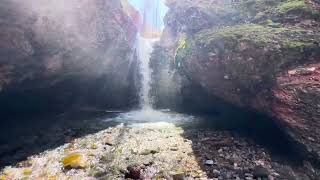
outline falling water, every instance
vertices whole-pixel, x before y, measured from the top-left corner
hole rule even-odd
[[[153,46],[160,38],[163,27],[163,23],[162,20],[168,10],[164,3],[164,0],[127,0],[139,11],[141,16],[143,15],[143,21],[138,27],[139,31],[136,42],[136,50],[138,58],[139,64],[139,71],[141,75],[140,81],[141,87],[139,95],[140,97],[140,109],[128,112],[121,113],[116,117],[106,119],[106,121],[116,121],[120,123],[126,123],[128,122],[133,123],[156,122],[178,122],[182,121],[184,122],[187,120],[193,121],[193,117],[182,114],[177,113],[166,110],[157,110],[153,109],[152,104],[152,98],[150,94],[152,80],[151,76],[152,72],[150,65],[150,60],[151,54],[153,50]]]
[[[141,82],[142,88],[141,86],[140,97],[140,103],[142,107],[142,109],[151,109],[152,107],[152,98],[150,97],[151,81],[151,69],[149,63],[150,65],[150,57],[153,50],[153,44],[159,39],[151,38],[145,38],[139,35],[138,37],[137,44],[138,57],[140,64]]]
[[[154,110],[152,106],[152,98],[150,94],[152,80],[151,76],[152,72],[150,65],[150,60],[151,54],[153,50],[153,46],[160,38],[161,33],[163,28],[163,18],[168,10],[165,5],[163,0],[128,0],[140,13],[142,20],[138,26],[139,32],[137,38],[136,48],[138,57],[139,65],[139,69],[141,76],[140,80],[141,84],[140,95],[140,110],[130,112],[121,114],[117,117],[119,121],[120,120],[143,121],[145,120],[150,121],[162,120],[175,119],[176,114],[171,114],[160,111]]]
[[[152,109],[152,98],[150,97],[151,81],[150,57],[153,50],[153,46],[156,41],[158,41],[163,27],[160,22],[161,22],[164,15],[161,11],[163,11],[164,5],[160,0],[138,0],[140,1],[135,0],[131,0],[131,3],[133,3],[137,6],[141,16],[142,20],[141,24],[138,26],[139,32],[137,39],[137,51],[140,68],[141,78],[140,104],[142,109]]]

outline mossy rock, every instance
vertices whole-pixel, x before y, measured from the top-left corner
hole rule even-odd
[[[197,44],[205,47],[209,47],[223,41],[224,43],[223,49],[228,50],[236,50],[240,42],[249,42],[259,47],[264,47],[269,44],[278,44],[282,47],[286,49],[293,49],[298,48],[309,47],[314,45],[310,38],[305,36],[307,32],[300,28],[278,28],[268,27],[260,25],[254,24],[248,24],[244,25],[239,25],[231,27],[227,27],[216,30],[212,29],[202,31],[197,34],[195,39]]]
[[[248,24],[244,25],[239,25],[231,27],[226,27],[218,29],[210,29],[204,30],[196,34],[194,38],[185,41],[194,43],[187,43],[187,45],[177,49],[176,57],[184,68],[184,63],[188,63],[188,60],[194,55],[195,59],[201,63],[216,63],[217,70],[223,71],[233,83],[237,87],[244,91],[250,92],[248,94],[256,93],[263,89],[268,89],[274,85],[276,74],[282,72],[291,66],[298,65],[311,60],[313,55],[317,52],[318,46],[315,42],[319,42],[319,36],[315,34],[308,34],[304,29],[298,28],[275,28],[254,24]],[[215,60],[210,60],[211,53],[215,56]]]
[[[253,22],[257,23],[265,21],[268,19],[271,19],[276,22],[289,22],[303,18],[308,18],[315,19],[319,18],[319,12],[314,10],[305,3],[305,0],[255,0],[257,1],[251,0],[247,0],[240,3],[238,9],[241,13],[242,17],[249,19]]]
[[[282,14],[286,14],[291,11],[298,10],[308,10],[308,8],[304,0],[294,0],[292,1],[287,1],[282,3],[278,6],[277,6],[275,11]]]

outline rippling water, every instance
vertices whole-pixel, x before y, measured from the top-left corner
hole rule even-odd
[[[178,113],[169,111],[170,110],[155,110],[151,108],[143,108],[145,109],[138,110],[122,113],[115,117],[106,119],[105,121],[115,121],[121,123],[127,123],[132,124],[136,123],[155,122],[168,122],[177,124],[186,123],[192,121],[193,121],[197,118],[195,116]]]

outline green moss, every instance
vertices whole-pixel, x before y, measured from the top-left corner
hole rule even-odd
[[[274,8],[284,1],[285,0],[243,0],[245,1],[241,1],[241,3],[235,8],[238,9],[240,11],[242,16],[250,19],[251,18],[255,18],[253,17],[258,16],[260,17],[265,16],[267,11]]]
[[[196,35],[196,41],[205,46],[209,46],[214,42],[219,42],[224,44],[223,48],[229,48],[233,49],[236,48],[239,41],[249,41],[257,45],[262,46],[272,41],[276,35],[287,30],[288,29],[282,28],[276,28],[266,27],[259,25],[254,24],[251,24],[247,25],[239,25],[231,27],[228,27],[222,28],[218,30],[206,30],[201,32]]]
[[[276,8],[276,11],[279,13],[285,14],[290,11],[297,10],[306,10],[308,9],[304,1],[305,0],[291,0],[293,1],[288,1],[281,4]]]
[[[199,32],[196,36],[196,42],[205,47],[207,47],[218,44],[224,43],[224,48],[230,48],[233,50],[238,47],[239,42],[244,41],[249,42],[257,46],[264,46],[267,44],[272,44],[279,43],[281,46],[284,42],[286,45],[291,45],[285,47],[293,47],[293,44],[297,44],[300,42],[305,45],[309,45],[309,43],[305,43],[302,41],[296,40],[306,32],[302,29],[298,28],[293,29],[289,29],[281,27],[271,27],[253,24],[249,24],[247,25],[239,25],[231,27],[227,27],[216,30],[212,29],[206,30]],[[294,42],[296,43],[287,43],[289,42]]]
[[[244,0],[238,7],[243,17],[250,18],[248,19],[257,22],[264,21],[267,19],[272,19],[277,22],[283,22],[296,19],[300,17],[317,18],[319,17],[319,12],[312,10],[305,2],[305,0],[255,0],[257,1],[249,0]]]
[[[277,7],[273,13],[274,15],[278,15],[278,17],[282,17],[283,19],[284,20],[301,17],[307,18],[318,19],[319,17],[319,11],[316,11],[314,10],[305,3],[305,0],[289,0],[281,4]]]
[[[270,27],[277,28],[283,27],[282,26],[282,24],[273,22],[271,19],[268,19],[265,24]]]
[[[292,40],[288,40],[288,39],[283,42],[285,48],[295,50],[302,52],[305,50],[303,49],[310,47],[314,45],[313,43],[309,42],[300,41]]]
[[[223,65],[220,65],[238,87],[243,91],[249,92],[248,94],[256,93],[262,89],[267,89],[272,86],[275,81],[276,74],[282,71],[289,66],[308,59],[306,56],[307,49],[311,49],[315,46],[313,43],[314,36],[309,36],[304,29],[298,28],[291,29],[282,27],[273,27],[254,24],[248,24],[229,27],[225,27],[218,29],[209,29],[198,32],[193,39],[186,40],[179,44],[176,57],[180,62],[184,62],[188,59],[192,58],[191,55],[202,61],[210,62],[210,54],[215,54],[215,60],[221,61]],[[270,19],[269,23],[273,23]]]
[[[241,50],[241,43],[244,42],[253,46],[257,48],[267,48],[271,51],[275,50],[276,52],[277,47],[282,49],[295,51],[298,50],[302,50],[313,45],[307,40],[300,39],[300,37],[304,36],[305,32],[303,29],[297,28],[293,29],[289,29],[281,27],[272,27],[264,26],[253,24],[248,24],[246,25],[239,25],[231,27],[226,27],[218,29],[209,29],[201,31],[195,35],[194,41],[192,39],[181,41],[177,49],[176,58],[176,62],[181,62],[190,54],[189,50],[196,46],[201,48],[199,49],[202,50],[206,49],[210,52],[213,52],[219,56],[233,52]],[[203,54],[207,54],[209,52],[203,52]]]

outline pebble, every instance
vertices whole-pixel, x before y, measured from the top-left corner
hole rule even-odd
[[[220,171],[219,171],[215,169],[212,171],[212,173],[214,178],[218,178],[220,175]]]
[[[141,171],[141,170],[140,166],[136,165],[131,165],[127,167],[128,173],[126,174],[126,178],[136,179],[140,179]]]
[[[309,140],[313,142],[315,142],[315,139],[311,137],[308,137],[308,141]]]
[[[211,166],[214,165],[214,161],[212,160],[206,160],[205,163],[205,165]]]
[[[175,147],[170,148],[171,151],[178,151],[179,149]]]

